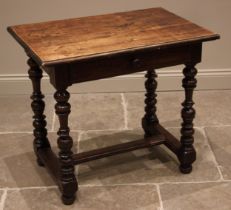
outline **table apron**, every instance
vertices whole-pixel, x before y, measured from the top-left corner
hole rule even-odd
[[[49,75],[51,84],[56,88],[60,89],[64,89],[72,84],[101,79],[144,71],[151,69],[155,69],[189,63],[197,63],[201,62],[202,43],[193,43],[195,44],[179,45],[170,46],[165,48],[146,49],[145,51],[123,52],[115,54],[110,54],[98,57],[91,58],[68,63],[57,64],[44,69]]]
[[[201,60],[201,44],[194,44],[196,45],[177,46],[169,47],[171,48],[150,50],[143,52],[137,52],[128,54],[124,53],[113,56],[109,55],[101,58],[81,61],[69,64],[69,68],[70,74],[69,76],[71,84],[88,81],[106,78],[138,72],[145,71],[145,70],[155,68],[155,69],[160,68],[182,64],[190,62],[199,63]]]

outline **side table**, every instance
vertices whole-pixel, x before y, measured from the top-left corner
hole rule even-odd
[[[59,187],[62,194],[63,204],[72,204],[75,200],[78,184],[74,172],[74,166],[89,161],[138,149],[151,147],[163,144],[173,152],[179,159],[181,173],[188,173],[192,172],[192,164],[196,159],[196,152],[193,146],[194,138],[193,120],[195,116],[195,111],[193,107],[193,92],[197,82],[195,78],[197,72],[195,65],[201,61],[202,42],[219,39],[219,35],[212,32],[161,8],[147,9],[120,13],[62,20],[31,24],[27,24],[8,27],[10,33],[25,50],[29,58],[28,63],[30,68],[28,73],[33,85],[32,101],[34,134],[34,150],[37,157],[38,165],[46,167],[53,177]],[[68,102],[70,95],[67,89],[72,84],[132,73],[146,71],[145,115],[142,119],[142,125],[144,132],[144,138],[139,140],[75,154],[72,153],[73,140],[69,134],[68,119],[71,107]],[[155,69],[171,66],[185,64],[183,84],[185,91],[185,99],[182,104],[183,108],[181,113],[183,121],[180,141],[160,125],[156,112],[156,90],[157,86]],[[45,105],[40,85],[43,70],[49,75],[51,84],[55,87],[54,97],[56,101],[55,110],[59,119],[60,127],[58,131],[58,146],[60,151],[57,156],[52,150],[47,135],[46,122],[44,112]]]

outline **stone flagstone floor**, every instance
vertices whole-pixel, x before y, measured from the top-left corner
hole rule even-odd
[[[45,169],[36,165],[32,147],[32,133],[30,100],[27,95],[0,96],[0,103],[1,116],[0,133],[0,209],[9,210],[52,210],[65,209],[92,210],[205,210],[231,210],[231,91],[225,91],[196,91],[194,99],[196,104],[197,116],[195,123],[195,145],[198,155],[192,173],[188,175],[181,174],[178,170],[178,162],[175,156],[163,146],[155,147],[151,152],[147,149],[139,150],[82,164],[76,168],[79,184],[78,200],[71,206],[65,206],[61,203],[59,191]],[[72,112],[70,116],[70,126],[72,130],[71,134],[74,140],[74,152],[92,149],[137,139],[144,135],[139,124],[144,112],[144,93],[115,93],[107,94],[102,93],[98,94],[77,94],[71,96]],[[184,92],[159,92],[158,97],[158,115],[161,123],[178,137],[181,120],[180,116],[181,104],[184,98]],[[53,110],[54,101],[52,96],[46,96],[46,111],[50,141],[57,152],[56,141],[56,131],[59,126]]]

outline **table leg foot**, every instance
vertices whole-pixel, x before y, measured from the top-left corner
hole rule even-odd
[[[45,166],[43,162],[42,162],[40,158],[37,158],[37,162],[38,166],[43,167]]]
[[[180,165],[179,168],[181,172],[181,173],[186,174],[188,174],[192,172],[192,165]]]
[[[178,157],[180,161],[180,165],[179,168],[182,173],[187,174],[191,172],[192,170],[192,164],[196,159],[196,152],[193,146],[190,148],[188,148],[188,152],[186,148],[182,149],[182,147],[179,151]]]
[[[62,198],[63,204],[68,205],[69,205],[73,204],[76,198],[76,196],[67,197],[64,195],[62,195]]]
[[[74,182],[66,184],[63,184],[62,187],[63,188],[62,191],[62,195],[61,197],[63,204],[68,205],[69,205],[73,204],[76,199],[76,193],[78,186],[77,188],[77,183],[75,180]]]

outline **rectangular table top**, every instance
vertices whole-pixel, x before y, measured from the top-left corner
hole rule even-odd
[[[220,36],[176,15],[162,8],[152,8],[148,9],[103,15],[77,18],[71,19],[53,21],[31,24],[27,24],[8,27],[8,30],[14,37],[32,56],[40,65],[46,65],[80,60],[86,58],[136,50],[150,48],[160,48],[169,45],[196,42],[200,42],[218,39]]]

